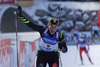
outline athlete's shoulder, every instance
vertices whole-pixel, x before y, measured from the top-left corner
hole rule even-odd
[[[48,28],[48,26],[43,26],[44,29]]]
[[[61,30],[57,28],[57,32],[61,32]]]

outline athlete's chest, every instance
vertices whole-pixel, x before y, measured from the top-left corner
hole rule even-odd
[[[50,35],[47,33],[43,34],[43,35],[42,39],[44,43],[46,43],[54,45],[58,42],[57,41],[56,34],[54,34],[51,38]]]

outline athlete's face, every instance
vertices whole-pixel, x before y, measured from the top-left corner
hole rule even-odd
[[[75,29],[78,29],[78,26],[75,26]]]
[[[93,21],[94,24],[96,24],[96,21]]]
[[[49,30],[51,32],[49,33],[53,35],[56,31],[57,29],[57,25],[53,24],[51,25],[49,25]]]

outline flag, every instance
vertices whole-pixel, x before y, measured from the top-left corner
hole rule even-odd
[[[100,27],[100,0],[99,1],[99,6],[98,17],[98,24]]]

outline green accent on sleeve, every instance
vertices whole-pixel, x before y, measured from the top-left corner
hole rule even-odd
[[[19,15],[19,18],[23,19],[25,17],[20,17]]]
[[[31,21],[25,21],[22,23],[29,23]]]
[[[19,19],[20,17],[24,24],[25,23],[29,23],[31,21],[29,21],[23,17],[21,16],[19,16]]]
[[[61,40],[64,41],[65,41],[65,39]]]
[[[61,39],[62,37],[62,33],[60,31],[59,35]]]
[[[21,19],[23,22],[27,20],[25,19]]]
[[[39,51],[42,51],[40,50],[42,49],[38,48]]]
[[[56,53],[58,50],[55,50]]]

